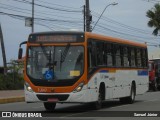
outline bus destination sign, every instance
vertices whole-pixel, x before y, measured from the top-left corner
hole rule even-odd
[[[42,34],[36,35],[37,34],[33,35],[30,35],[29,40],[29,42],[44,43],[64,43],[79,42],[83,42],[84,40],[84,35],[72,35],[68,34],[64,35],[59,34],[61,35],[49,34]]]

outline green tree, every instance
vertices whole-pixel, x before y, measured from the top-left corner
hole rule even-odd
[[[158,3],[154,5],[154,9],[153,7],[152,9],[147,11],[146,14],[146,15],[149,19],[148,24],[149,27],[153,27],[154,29],[152,34],[156,36],[157,36],[159,31],[160,31],[160,4]]]

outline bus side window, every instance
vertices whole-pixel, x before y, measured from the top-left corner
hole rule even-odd
[[[135,67],[136,63],[135,65],[135,52],[134,48],[131,48],[131,67]]]
[[[116,61],[114,62],[116,62],[116,66],[119,66],[117,67],[121,66],[121,61],[120,50],[120,46],[119,45],[115,45],[115,57]]]
[[[88,65],[89,69],[95,68],[96,66],[96,43],[92,41],[89,41],[88,44],[88,56],[89,60],[88,58],[89,66]]]
[[[134,49],[135,56],[134,60],[135,58],[135,66],[137,67],[138,66],[137,55],[137,48]]]
[[[142,65],[143,67],[147,67],[147,60],[148,62],[147,57],[147,53],[146,49],[142,49],[141,52],[142,56],[141,54],[142,58]]]
[[[142,65],[141,55],[141,51],[138,47],[137,50],[137,67],[141,67]]]
[[[127,47],[128,49],[128,66],[132,67],[131,66],[131,47]]]
[[[126,47],[124,47],[123,51],[124,55],[124,59],[123,57],[124,63],[125,68],[126,67],[130,66],[129,65],[128,52],[128,48]]]
[[[101,42],[96,42],[97,58],[97,65],[101,65],[99,66],[104,65],[104,43],[100,41]]]
[[[107,66],[113,66],[113,59],[112,54],[113,56],[112,51],[112,45],[109,43],[104,44],[107,45],[104,47],[106,47],[107,61]]]
[[[120,46],[120,52],[121,62],[121,66],[125,67],[124,66],[124,46]]]

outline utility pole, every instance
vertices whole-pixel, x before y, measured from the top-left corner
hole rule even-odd
[[[84,20],[84,33],[86,30],[86,22],[85,24],[86,20],[86,6],[84,4],[83,8]]]
[[[32,0],[32,34],[34,31],[34,0]]]
[[[3,61],[4,69],[4,75],[8,74],[7,73],[7,66],[6,59],[5,48],[3,39],[3,35],[1,25],[0,23],[0,39],[2,52]]]
[[[91,25],[92,17],[90,13],[89,2],[89,0],[86,0],[86,30],[87,32],[91,32]]]

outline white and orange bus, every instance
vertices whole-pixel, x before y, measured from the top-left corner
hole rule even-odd
[[[43,33],[33,33],[29,35],[28,41],[23,42],[20,44],[19,54],[19,58],[23,57],[22,56],[22,50],[21,45],[27,44],[25,63],[24,75],[25,85],[25,99],[27,103],[36,102],[43,102],[46,110],[54,110],[56,103],[93,103],[96,109],[101,108],[102,102],[108,99],[112,99],[117,98],[122,102],[133,103],[136,95],[142,94],[147,91],[149,86],[148,73],[148,65],[147,46],[144,44],[129,41],[100,35],[86,32],[45,32]]]

